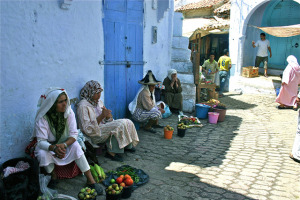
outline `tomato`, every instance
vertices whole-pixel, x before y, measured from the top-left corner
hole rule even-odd
[[[116,182],[119,184],[121,184],[123,181],[124,180],[120,177],[116,179]]]
[[[125,187],[126,186],[124,182],[120,183],[120,186]]]
[[[119,177],[123,179],[121,180],[124,180],[124,175],[120,175]]]
[[[131,179],[131,175],[130,177],[127,173],[124,177],[125,180],[129,178]]]
[[[126,186],[130,186],[133,185],[133,180],[131,178],[127,178],[124,182],[125,182]]]

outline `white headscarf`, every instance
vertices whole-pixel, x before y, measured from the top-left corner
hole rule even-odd
[[[139,90],[137,93],[137,94],[134,99],[128,106],[129,110],[131,113],[132,114],[133,114],[136,108],[137,104],[137,100],[139,95],[141,91],[145,89],[150,92],[148,85],[143,85]],[[153,90],[152,94],[153,98],[153,102],[155,106],[156,104],[156,102],[154,92],[156,90]]]
[[[289,64],[292,68],[294,70],[297,72],[299,72],[300,71],[300,67],[297,61],[297,58],[293,55],[291,55],[287,57],[288,66]]]
[[[38,109],[36,114],[35,121],[36,122],[41,118],[45,116],[46,114],[50,109],[53,105],[60,94],[64,92],[66,94],[67,98],[67,105],[66,110],[64,114],[64,118],[67,118],[68,116],[71,112],[70,101],[68,96],[66,90],[63,89],[58,87],[49,87],[44,94],[42,94],[39,100],[37,105]]]
[[[169,70],[168,71],[168,77],[171,81],[172,79],[172,74],[177,74],[177,71],[175,69],[171,69]]]

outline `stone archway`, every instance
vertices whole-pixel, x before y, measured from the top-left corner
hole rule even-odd
[[[239,39],[239,44],[238,63],[237,63],[239,67],[236,71],[239,75],[241,71],[241,67],[246,66],[250,66],[254,64],[254,60],[256,55],[256,51],[252,49],[251,43],[252,39],[256,41],[259,37],[259,34],[262,32],[258,29],[250,26],[248,25],[260,26],[264,26],[267,24],[262,22],[265,16],[264,16],[266,9],[272,9],[276,6],[276,2],[281,2],[281,0],[273,1],[268,0],[264,0],[259,3],[251,9],[244,21],[244,25],[243,23],[242,28],[241,34],[242,33]],[[284,65],[280,68],[279,66],[280,71],[276,70],[271,70],[271,73],[277,75],[281,73],[282,69],[284,69]],[[290,2],[296,2],[300,4],[300,0],[296,0],[292,1]],[[274,55],[273,53],[273,57],[277,55],[276,54]],[[291,25],[287,23],[286,25]],[[274,47],[274,42],[273,45]],[[271,46],[272,48],[272,43]]]

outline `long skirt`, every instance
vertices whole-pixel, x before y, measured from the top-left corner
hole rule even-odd
[[[139,140],[135,127],[132,121],[128,119],[120,119],[109,122],[105,124],[101,124],[99,125],[100,129],[100,133],[101,134],[90,137],[93,143],[95,144],[102,143],[106,142],[110,140],[109,147],[112,148],[111,136],[114,136],[115,138],[118,142],[119,148],[122,149],[130,144],[134,146],[138,145]]]
[[[147,122],[149,120],[155,120],[160,119],[162,118],[162,114],[161,113],[158,109],[159,108],[154,108],[149,111],[141,109],[142,108],[136,108],[134,114],[133,112],[133,116],[132,116],[135,121],[140,122]]]
[[[37,158],[41,167],[47,166],[52,163],[57,164],[55,165],[63,166],[68,164],[80,158],[84,153],[81,147],[77,141],[74,142],[74,143],[67,147],[65,157],[62,159],[55,157],[55,153],[51,151],[46,151],[42,149],[41,149],[37,146],[35,149],[35,155]]]
[[[300,112],[299,110],[298,122],[298,126],[294,142],[292,150],[292,153],[293,157],[299,160],[300,160]]]
[[[167,92],[169,93],[165,93],[164,102],[171,108],[177,109],[181,111],[182,111],[183,103],[183,97],[181,93],[173,93]]]

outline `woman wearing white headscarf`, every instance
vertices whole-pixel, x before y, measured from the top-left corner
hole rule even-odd
[[[79,102],[77,111],[78,117],[78,121],[79,127],[83,133],[85,133],[91,140],[93,144],[103,143],[106,142],[107,149],[108,151],[105,156],[110,159],[116,161],[124,161],[120,154],[124,153],[124,149],[130,152],[136,152],[134,147],[138,144],[139,140],[135,127],[132,121],[128,119],[123,119],[113,120],[113,118],[110,110],[106,108],[100,98],[103,90],[99,82],[91,80],[85,84],[80,93],[81,101]]]
[[[297,110],[297,102],[296,102],[298,91],[298,84],[300,84],[300,67],[295,56],[291,55],[287,57],[287,60],[288,64],[286,68],[283,73],[282,81],[282,85],[278,96],[276,99],[276,103],[277,101],[280,105],[276,108],[281,109],[289,108],[291,107],[295,109],[293,110]]]
[[[102,194],[102,188],[96,183],[91,174],[89,165],[85,157],[84,153],[76,139],[78,134],[75,116],[70,106],[70,101],[65,90],[60,88],[49,88],[40,98],[38,104],[38,109],[35,120],[35,126],[33,136],[37,138],[37,145],[35,149],[35,155],[37,158],[41,167],[44,167],[47,172],[52,174],[52,178],[55,182],[56,176],[54,169],[55,165],[63,166],[75,161],[78,166],[87,178],[87,183],[89,187],[95,188],[98,194]]]
[[[175,69],[171,69],[169,70],[168,71],[168,76],[164,79],[163,84],[165,86],[164,95],[164,101],[170,108],[172,112],[178,113],[182,116],[183,98],[182,94],[182,89],[180,81],[177,77],[177,72]]]
[[[132,114],[132,117],[135,121],[140,122],[147,122],[145,126],[144,125],[144,130],[145,130],[152,133],[156,133],[156,130],[153,128],[162,128],[164,127],[158,124],[158,120],[162,118],[162,114],[165,112],[163,108],[157,106],[156,104],[154,92],[155,87],[154,86],[162,82],[157,81],[151,70],[149,70],[146,75],[139,83],[144,85],[139,91],[136,96],[136,97],[129,105],[129,109]]]

